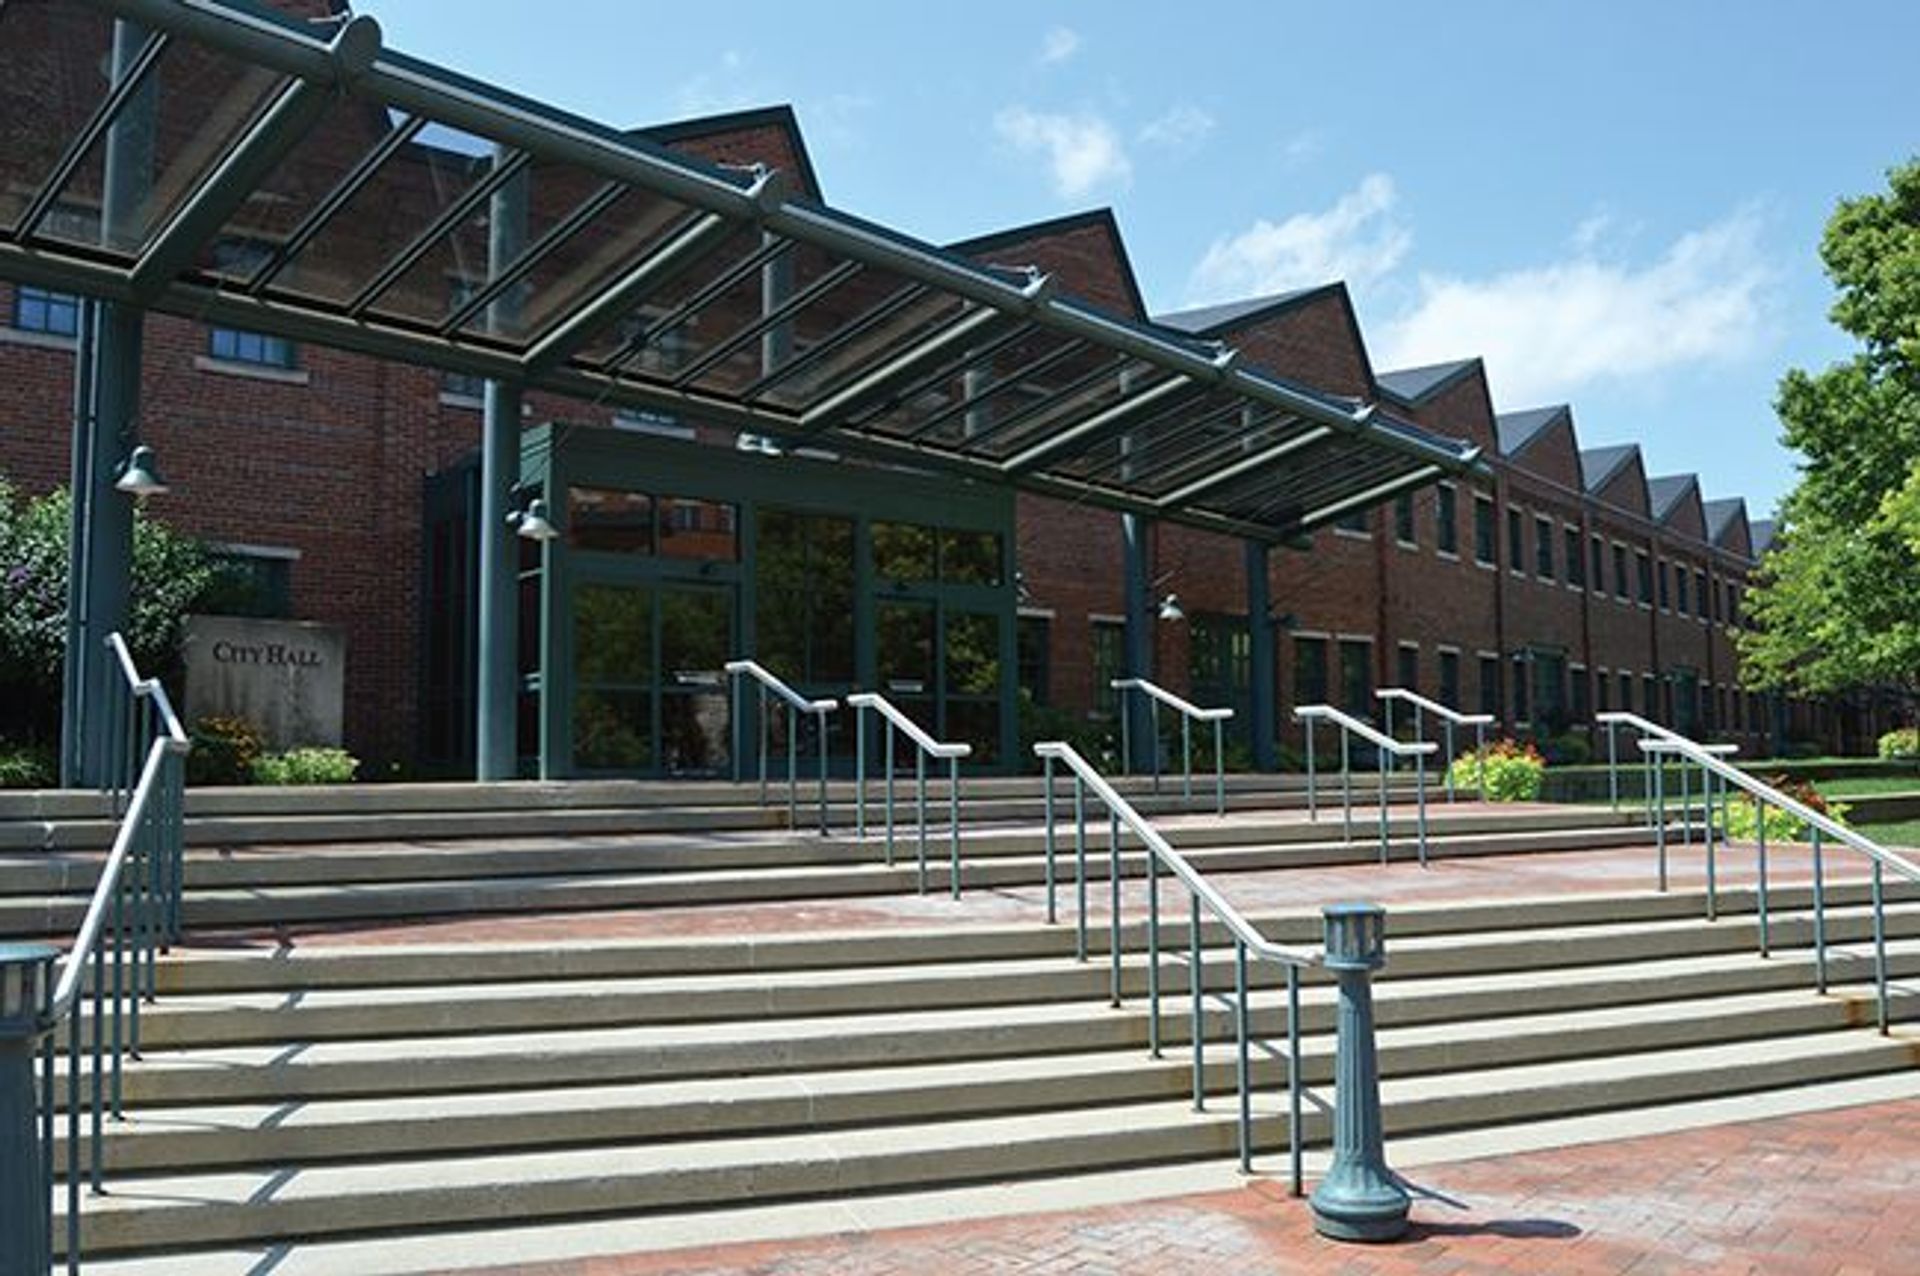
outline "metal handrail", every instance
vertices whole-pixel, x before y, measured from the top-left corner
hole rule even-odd
[[[961,896],[959,760],[972,754],[970,743],[937,741],[879,693],[865,692],[849,694],[844,701],[856,713],[856,837],[866,838],[866,770],[867,736],[864,713],[871,709],[886,722],[885,776],[886,864],[894,866],[895,842],[894,778],[896,732],[903,733],[916,747],[916,806],[918,829],[918,889],[923,895],[927,889],[927,792],[926,763],[929,756],[949,762],[950,888],[953,899]]]
[[[1088,955],[1088,896],[1086,794],[1090,791],[1109,810],[1110,1000],[1117,1007],[1123,1004],[1122,964],[1121,831],[1123,825],[1146,849],[1148,890],[1147,963],[1149,1048],[1153,1057],[1162,1058],[1159,889],[1162,866],[1189,890],[1189,995],[1191,1003],[1192,1103],[1195,1111],[1205,1110],[1203,907],[1225,928],[1234,945],[1239,1155],[1242,1172],[1252,1171],[1249,956],[1275,962],[1286,971],[1289,1109],[1290,1188],[1297,1197],[1302,1191],[1299,989],[1301,971],[1324,964],[1324,951],[1287,946],[1268,939],[1247,919],[1119,793],[1066,742],[1037,742],[1033,752],[1043,760],[1045,775],[1045,858],[1047,922],[1058,923],[1054,764],[1065,764],[1074,779],[1076,923],[1076,960],[1085,962]]]
[[[1623,726],[1638,730],[1640,738],[1694,743],[1684,736],[1661,724],[1627,711],[1604,711],[1595,715],[1595,721],[1607,729],[1609,795],[1611,808],[1617,812],[1620,808],[1618,745],[1618,729]],[[1654,754],[1642,750],[1642,811],[1644,824],[1651,830],[1655,824],[1655,788],[1664,786],[1664,776],[1657,773]],[[1683,844],[1692,841],[1692,814],[1691,773],[1687,766],[1682,765],[1679,772],[1681,787],[1681,829]],[[1711,772],[1702,770],[1701,793],[1703,802],[1711,807]],[[1738,753],[1737,744],[1698,746],[1724,754]]]
[[[828,755],[826,715],[840,707],[834,699],[809,700],[751,658],[726,661],[724,671],[733,683],[733,721],[740,722],[743,716],[742,677],[752,679],[758,686],[759,802],[767,803],[770,728],[765,710],[769,693],[787,705],[788,815],[789,827],[797,828],[798,754],[798,715],[805,712],[815,717],[818,730],[819,773],[818,778],[818,828],[824,836],[828,830],[828,810],[827,791]],[[735,783],[743,779],[741,762],[736,749],[733,769]]]
[[[58,1026],[66,1024],[66,1268],[79,1272],[82,1112],[88,1113],[86,1173],[92,1194],[103,1192],[103,1118],[109,1111],[115,1120],[123,1119],[123,1060],[141,1049],[141,1003],[152,1004],[157,997],[157,956],[179,938],[182,929],[184,760],[191,744],[161,683],[140,676],[120,633],[105,640],[123,675],[124,686],[108,682],[107,708],[93,728],[109,732],[109,768],[102,778],[120,822],[72,947],[60,959],[60,976],[41,1011],[39,1127],[43,1181],[51,1186],[55,1172],[55,1067]],[[89,1092],[82,1094],[83,1066],[91,1057]],[[92,1011],[90,1031],[82,1032],[87,1007]],[[51,1235],[52,1197],[49,1193],[46,1220]]]
[[[1813,863],[1814,944],[1817,991],[1824,995],[1828,988],[1823,844],[1830,839],[1868,858],[1872,864],[1871,899],[1878,1029],[1882,1036],[1889,1032],[1890,1012],[1885,913],[1885,870],[1889,869],[1912,882],[1920,884],[1920,865],[1882,846],[1855,830],[1791,797],[1722,759],[1720,747],[1705,746],[1667,732],[1668,737],[1637,742],[1648,756],[1672,754],[1692,762],[1721,781],[1721,840],[1731,841],[1726,786],[1731,785],[1747,793],[1754,804],[1758,882],[1757,900],[1761,956],[1770,955],[1767,879],[1765,805],[1773,805],[1804,824],[1809,829]],[[1711,797],[1708,801],[1708,919],[1717,920],[1717,894],[1712,867]],[[1664,818],[1660,821],[1661,889],[1666,889]]]
[[[1498,721],[1494,715],[1485,713],[1465,714],[1406,688],[1395,687],[1376,690],[1376,696],[1383,704],[1385,734],[1393,735],[1393,703],[1399,701],[1412,705],[1416,744],[1424,741],[1424,714],[1432,713],[1443,725],[1445,790],[1448,803],[1455,800],[1453,764],[1457,756],[1455,745],[1455,726],[1471,726],[1475,733],[1475,757],[1479,760],[1478,787],[1484,799],[1485,729]]]
[[[1214,737],[1215,813],[1224,816],[1224,723],[1235,715],[1231,707],[1201,708],[1144,678],[1127,677],[1111,679],[1110,686],[1118,692],[1138,691],[1148,697],[1151,713],[1153,739],[1152,758],[1153,792],[1159,793],[1161,779],[1160,756],[1159,706],[1165,704],[1182,716],[1183,801],[1192,802],[1192,726],[1195,721],[1212,723]],[[1122,743],[1121,755],[1123,768],[1131,767],[1130,716],[1123,708],[1121,713]]]
[[[1418,861],[1424,868],[1427,864],[1428,836],[1426,800],[1426,757],[1439,749],[1437,743],[1425,741],[1413,743],[1400,742],[1356,718],[1326,704],[1298,706],[1292,715],[1305,726],[1308,810],[1310,822],[1318,822],[1317,774],[1314,724],[1318,721],[1332,722],[1341,731],[1341,762],[1343,837],[1350,844],[1353,839],[1353,818],[1350,738],[1356,735],[1375,747],[1379,765],[1379,795],[1378,822],[1381,864],[1388,863],[1390,846],[1389,797],[1390,758],[1414,757],[1417,807],[1416,838]]]

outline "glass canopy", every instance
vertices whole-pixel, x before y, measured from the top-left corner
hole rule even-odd
[[[999,482],[1264,540],[1283,540],[1438,477],[1476,469],[1476,450],[1240,364],[1233,351],[1061,297],[1045,275],[983,265],[788,192],[776,172],[719,167],[384,49],[371,18],[314,25],[241,0],[13,0],[0,18],[0,276],[252,329],[754,431],[786,442]]]

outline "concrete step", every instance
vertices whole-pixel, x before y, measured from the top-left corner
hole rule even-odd
[[[257,886],[189,891],[182,907],[189,927],[230,927],[469,914],[696,905],[910,893],[922,886],[916,862],[908,855],[889,868],[884,863],[810,864],[749,869],[593,874],[562,873],[417,882],[369,882],[332,886]],[[1375,862],[1379,844],[1355,840],[1195,848],[1187,856],[1196,867],[1209,874]],[[1629,827],[1572,828],[1430,837],[1431,858],[1587,850],[1638,844],[1645,831]],[[73,931],[85,909],[85,896],[0,899],[0,935],[58,934]],[[1006,855],[967,860],[963,846],[962,885],[965,890],[1037,884],[1045,880],[1045,856]],[[947,863],[931,844],[925,886],[932,892],[948,888]],[[1089,846],[1088,880],[1107,879],[1109,857]],[[1145,856],[1136,852],[1123,855],[1123,876],[1144,876]],[[1073,876],[1073,854],[1063,841],[1056,868],[1062,882]],[[1390,851],[1395,859],[1412,859],[1416,848],[1400,841]]]
[[[325,1164],[265,1165],[239,1172],[128,1175],[108,1197],[92,1200],[82,1220],[83,1243],[90,1253],[181,1247],[623,1212],[674,1210],[1028,1176],[1229,1154],[1235,1134],[1228,1104],[1196,1114],[1184,1099],[1144,1102],[1082,1102],[1066,1109],[957,1119],[623,1143],[615,1156],[600,1147]],[[1391,1135],[1856,1077],[1911,1067],[1913,1043],[1855,1030],[1389,1079],[1381,1088]],[[1270,1149],[1285,1139],[1284,1095],[1268,1088],[1258,1096],[1257,1138]],[[1324,1097],[1315,1094],[1304,1135],[1325,1137]]]

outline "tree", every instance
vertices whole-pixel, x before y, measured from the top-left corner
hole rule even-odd
[[[0,714],[0,734],[38,742],[51,740],[57,731],[65,649],[71,498],[64,488],[37,499],[23,499],[11,486],[0,480],[0,585],[7,603],[0,611]],[[176,669],[182,621],[216,583],[219,574],[199,544],[136,510],[129,621],[126,634],[131,653],[144,675],[165,675]]]
[[[1776,404],[1787,444],[1803,456],[1799,482],[1782,504],[1775,549],[1766,556],[1747,608],[1752,625],[1740,638],[1743,678],[1751,686],[1820,695],[1873,684],[1920,688],[1920,159],[1891,170],[1888,191],[1842,201],[1828,222],[1821,246],[1822,263],[1840,293],[1830,316],[1863,347],[1851,358],[1816,374],[1794,369],[1783,378]]]

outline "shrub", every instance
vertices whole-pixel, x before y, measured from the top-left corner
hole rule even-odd
[[[36,745],[0,742],[0,789],[33,789],[54,787],[57,783],[57,768],[51,751]]]
[[[1763,782],[1810,809],[1845,826],[1849,807],[1843,803],[1827,801],[1811,783],[1777,775],[1766,778]],[[1724,820],[1718,809],[1713,813],[1713,824],[1731,838],[1743,841],[1755,840],[1760,820],[1756,812],[1756,802],[1750,797],[1742,795],[1729,799]],[[1764,817],[1765,835],[1771,841],[1800,841],[1806,838],[1808,831],[1806,822],[1776,806],[1766,805]]]
[[[343,749],[327,747],[304,747],[273,754],[263,754],[252,761],[251,774],[255,783],[274,786],[344,784],[353,781],[359,763],[357,759]]]
[[[1534,801],[1540,798],[1547,762],[1530,743],[1521,743],[1508,739],[1493,742],[1480,749],[1458,756],[1451,765],[1449,775],[1456,790],[1479,791],[1484,773],[1484,796],[1486,800],[1498,802]]]
[[[1569,732],[1552,737],[1543,744],[1542,751],[1548,764],[1557,766],[1564,765],[1572,766],[1583,765],[1592,760],[1593,750],[1588,740],[1580,734]]]
[[[192,749],[187,758],[186,777],[188,783],[198,785],[236,785],[252,781],[254,763],[262,752],[262,742],[255,728],[244,719],[225,716],[211,716],[198,719],[190,731]]]
[[[1032,752],[1035,742],[1059,740],[1066,742],[1091,764],[1105,774],[1119,770],[1119,724],[1115,718],[1090,718],[1051,706],[1037,704],[1026,689],[1022,687],[1017,698],[1019,767],[1030,772],[1040,772],[1043,763]],[[1201,752],[1196,741],[1196,755]],[[1205,747],[1211,747],[1210,736]]]
[[[1920,728],[1906,727],[1890,731],[1877,738],[1877,755],[1884,760],[1911,760],[1920,759]]]

